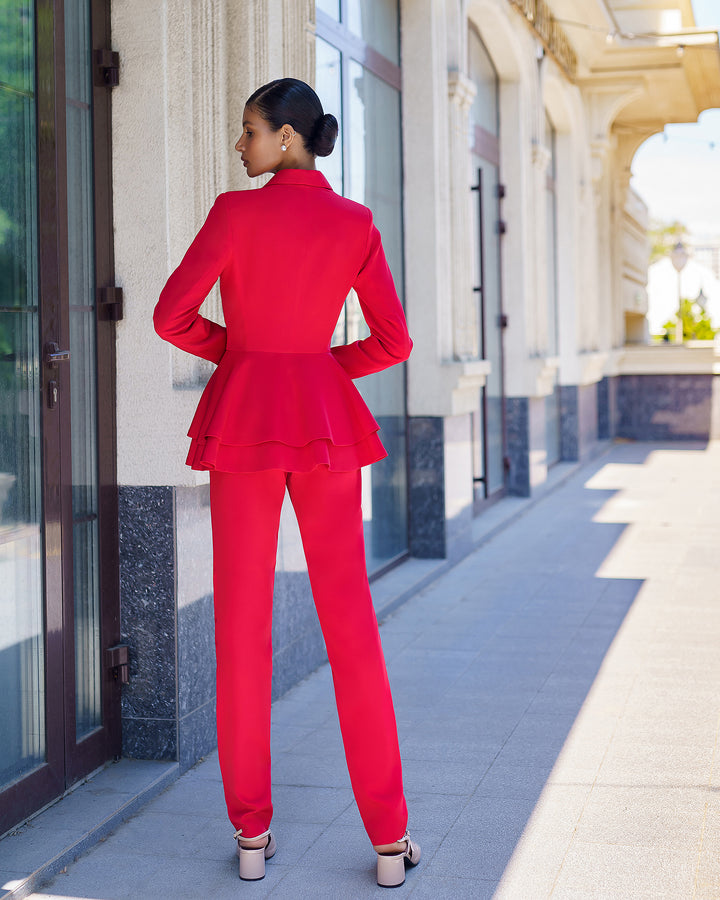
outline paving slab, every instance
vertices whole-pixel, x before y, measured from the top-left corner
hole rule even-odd
[[[716,689],[720,672],[720,444],[621,444],[585,466],[558,468],[539,500],[503,500],[472,526],[479,546],[458,565],[422,564],[413,569],[414,588],[399,607],[385,587],[375,608],[391,611],[381,627],[394,692],[412,831],[423,845],[423,858],[397,896],[513,900],[567,899],[720,898],[720,695]],[[239,884],[216,753],[196,766],[31,897],[106,900],[168,897],[359,898],[385,896],[374,882],[374,861],[347,781],[328,668],[322,668],[273,705],[275,832],[280,846],[263,883]],[[8,885],[22,869],[0,841],[0,875]],[[62,830],[65,813],[59,804],[53,826]]]

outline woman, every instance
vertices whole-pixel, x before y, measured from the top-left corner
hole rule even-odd
[[[218,748],[228,812],[236,831],[241,879],[261,879],[277,845],[269,829],[272,814],[270,756],[272,594],[281,504],[287,488],[298,519],[314,598],[332,669],[340,724],[353,789],[366,830],[378,854],[378,884],[391,887],[404,881],[405,863],[417,864],[421,851],[406,835],[407,815],[393,706],[365,569],[360,468],[387,455],[377,435],[378,426],[350,380],[406,360],[413,345],[369,209],[335,194],[315,165],[315,157],[329,155],[337,138],[337,120],[324,112],[316,93],[305,83],[288,77],[261,87],[246,102],[242,135],[236,145],[250,178],[271,172],[275,175],[261,190],[220,194],[188,252],[163,289],[153,317],[158,334],[180,348],[219,364],[204,392],[189,432],[192,440],[187,462],[193,469],[209,470],[213,536]],[[354,344],[330,348],[331,336],[349,289],[357,292],[371,336]],[[219,277],[226,328],[199,316],[199,307]]]

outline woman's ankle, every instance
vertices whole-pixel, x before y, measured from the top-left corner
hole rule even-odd
[[[380,854],[387,854],[400,853],[405,851],[407,847],[407,841],[402,840],[390,844],[374,845],[374,850]]]
[[[259,838],[244,839],[241,835],[238,840],[238,842],[241,847],[245,849],[260,849],[265,847],[269,840],[269,836],[263,836]]]

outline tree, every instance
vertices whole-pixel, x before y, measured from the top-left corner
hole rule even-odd
[[[694,300],[682,299],[680,306],[680,314],[683,330],[683,340],[713,340],[716,332],[706,311],[701,308]],[[672,340],[676,327],[676,319],[670,319],[662,326],[665,330],[664,340]]]
[[[672,249],[678,242],[687,243],[689,233],[684,224],[678,221],[670,223],[657,221],[653,221],[648,231],[648,236],[651,246],[650,264],[652,264],[665,256],[669,255]]]

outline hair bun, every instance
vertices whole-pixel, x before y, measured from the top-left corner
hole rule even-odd
[[[308,149],[315,155],[323,157],[328,156],[333,150],[338,134],[339,129],[337,119],[331,114],[325,113],[316,120],[310,140]]]

